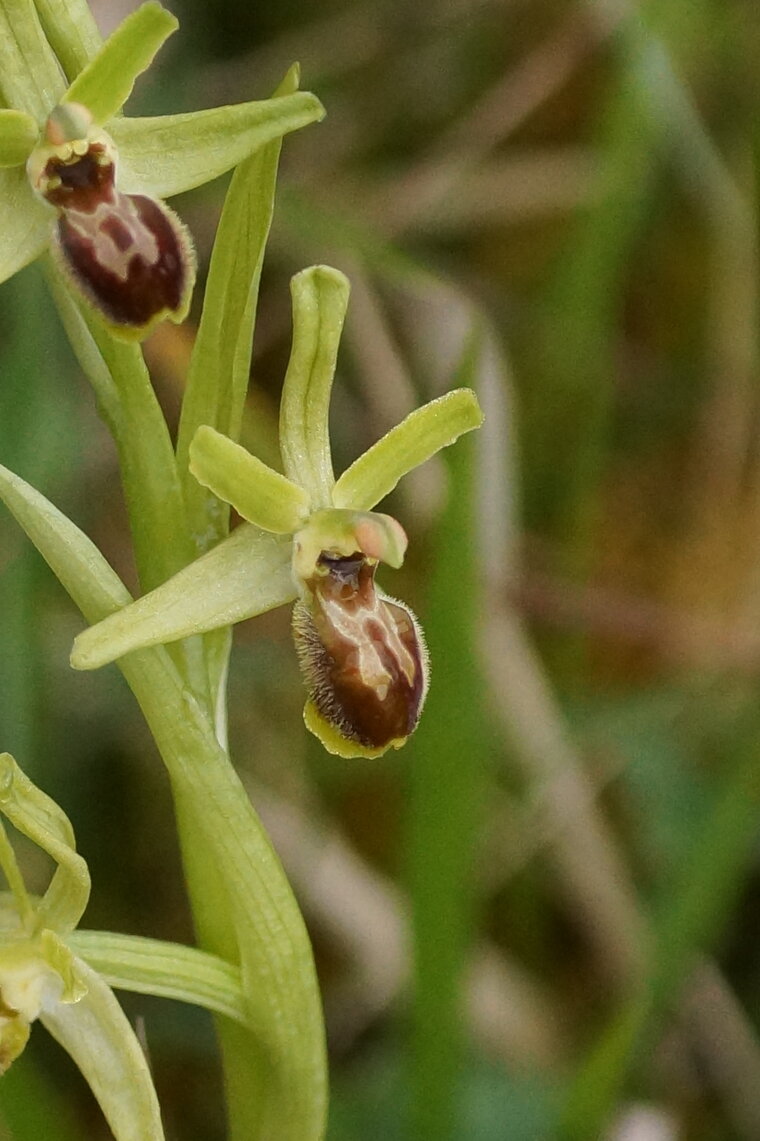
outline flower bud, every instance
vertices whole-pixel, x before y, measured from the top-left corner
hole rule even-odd
[[[318,557],[314,575],[303,584],[303,593],[293,612],[294,638],[310,701],[306,714],[307,724],[331,751],[349,755],[377,756],[390,747],[400,747],[418,723],[427,688],[427,654],[422,634],[411,610],[379,593],[374,582],[376,563],[358,551],[348,556],[325,550]]]

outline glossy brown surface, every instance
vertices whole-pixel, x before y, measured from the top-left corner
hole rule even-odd
[[[336,559],[323,552],[316,575],[307,584],[307,599],[297,604],[294,613],[294,631],[300,661],[310,696],[322,716],[348,739],[373,749],[407,737],[417,724],[425,692],[425,652],[412,614],[399,604],[381,597],[374,583],[374,567],[360,554]]]
[[[176,226],[159,204],[148,197],[117,195],[116,203],[87,216],[66,211],[59,220],[57,234],[61,251],[84,291],[112,322],[142,327],[163,311],[176,311],[181,305],[187,284],[188,272],[181,237]]]
[[[180,225],[168,209],[148,196],[121,194],[114,185],[114,166],[101,145],[94,142],[84,156],[50,160],[45,170],[44,197],[61,211],[54,238],[67,268],[85,295],[114,324],[142,329],[162,314],[177,314],[183,309],[191,280],[192,264],[188,244]]]

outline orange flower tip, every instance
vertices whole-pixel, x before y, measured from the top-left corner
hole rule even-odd
[[[382,517],[388,530],[381,526],[379,520],[368,517],[358,522],[355,528],[355,535],[358,548],[366,556],[377,561],[387,562],[391,565],[401,565],[408,543],[408,539],[404,529],[398,521],[387,515]]]
[[[46,123],[44,134],[47,143],[54,147],[59,147],[66,143],[87,139],[93,123],[93,117],[89,109],[80,103],[72,102],[64,102],[56,107],[51,113]]]
[[[307,723],[329,750],[347,756],[378,756],[391,747],[399,748],[418,724],[427,689],[427,654],[423,636],[414,615],[405,606],[380,594],[374,583],[375,564],[359,551],[349,556],[335,556],[322,552],[313,578],[305,583],[304,597],[294,607],[293,622],[294,639],[309,698]]]

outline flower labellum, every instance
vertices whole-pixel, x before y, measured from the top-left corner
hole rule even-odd
[[[308,725],[324,742],[326,733],[334,746],[338,739],[360,746],[364,755],[379,755],[389,747],[400,747],[417,725],[427,691],[427,653],[421,632],[412,612],[399,603],[386,598],[375,586],[376,561],[359,551],[346,555],[326,550],[317,557],[314,575],[302,583],[302,596],[293,613],[294,640],[310,698],[305,715]]]
[[[53,111],[46,125],[46,145],[37,148],[27,163],[33,187],[43,199],[60,211],[52,244],[61,266],[79,289],[114,328],[115,333],[127,339],[143,337],[155,324],[167,317],[179,323],[187,314],[195,273],[194,255],[187,233],[175,214],[164,204],[148,196],[122,193],[116,188],[117,154],[112,141],[102,132],[92,130],[92,118],[84,105],[63,103]]]

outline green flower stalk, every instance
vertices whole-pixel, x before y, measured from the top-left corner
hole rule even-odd
[[[406,549],[406,535],[397,520],[372,510],[409,471],[483,422],[474,392],[457,389],[417,410],[359,458],[335,481],[332,468],[328,428],[329,400],[350,286],[342,274],[326,267],[312,267],[293,278],[293,345],[282,396],[280,439],[285,475],[275,471],[210,426],[198,427],[190,448],[190,472],[221,500],[234,506],[248,524],[155,590],[76,638],[71,663],[77,669],[93,669],[140,647],[164,643],[222,627],[296,599],[293,632],[309,696],[304,713],[306,724],[330,751],[345,757],[376,757],[403,744],[418,722],[427,687],[427,656],[418,623],[409,609],[376,589],[373,578],[379,561],[399,568]]]

